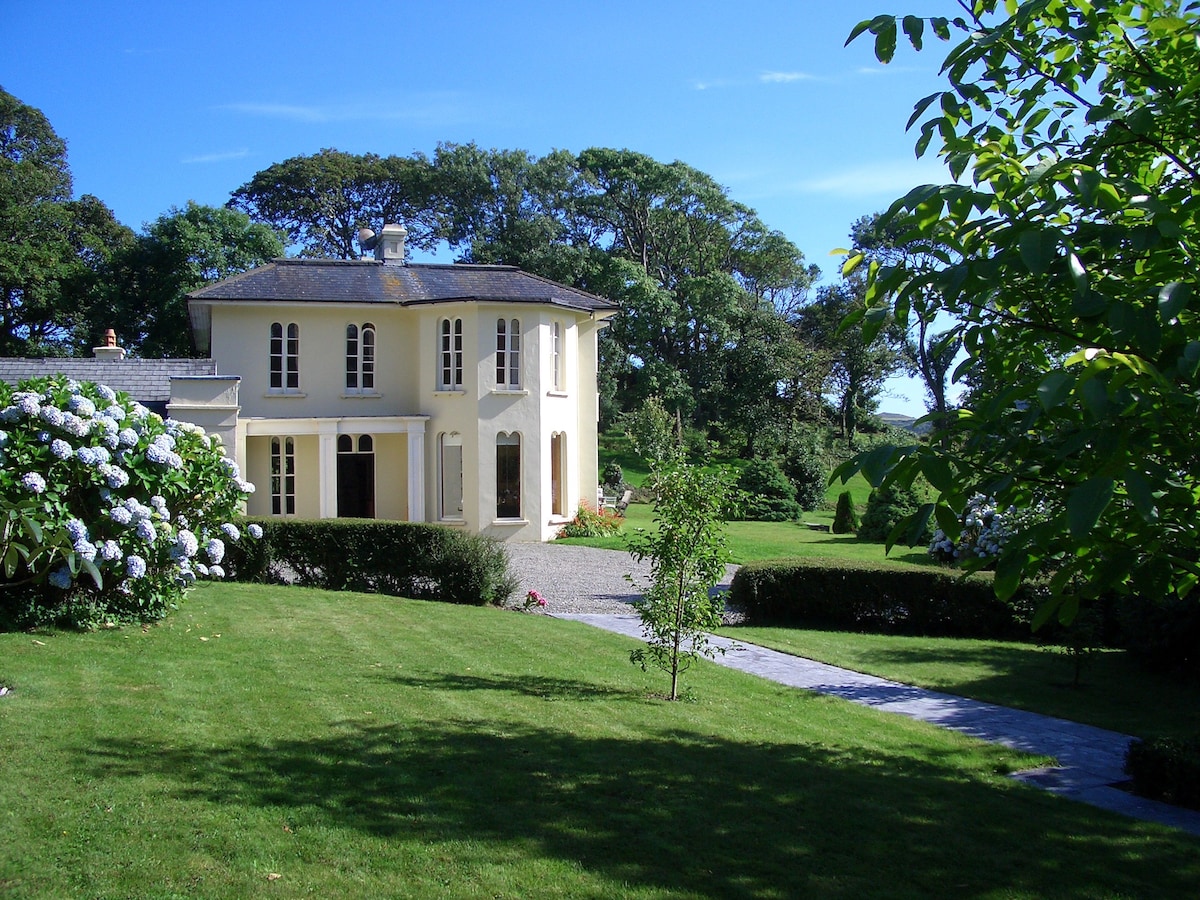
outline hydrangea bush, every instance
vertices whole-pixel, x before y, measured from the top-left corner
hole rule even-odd
[[[969,499],[960,517],[961,528],[957,540],[951,539],[941,528],[935,532],[928,549],[929,554],[941,563],[959,564],[974,560],[981,560],[990,565],[1000,556],[1005,545],[1020,531],[1047,518],[1046,508],[1043,503],[1022,511],[1011,505],[1003,510],[998,508],[994,497],[978,493]]]
[[[242,539],[234,520],[254,486],[242,480],[236,463],[225,456],[219,441],[196,426],[160,416],[105,386],[53,376],[0,387],[0,615],[26,624],[53,621],[85,627],[112,621],[144,621],[162,617],[198,577],[222,578],[226,542]]]

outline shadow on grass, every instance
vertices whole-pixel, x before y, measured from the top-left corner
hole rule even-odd
[[[222,746],[190,746],[130,738],[80,748],[80,764],[91,776],[153,780],[178,799],[227,807],[277,808],[296,830],[338,828],[425,848],[449,841],[459,862],[514,862],[525,856],[568,860],[610,881],[615,895],[627,886],[668,889],[696,897],[1023,896],[1191,895],[1200,876],[1196,844],[1011,784],[971,777],[955,766],[955,752],[916,748],[912,753],[837,749],[805,743],[748,743],[687,732],[591,737],[520,723],[450,720],[396,724],[341,723],[321,733],[262,743],[249,738]],[[428,685],[462,690],[565,691],[585,699],[611,692],[567,681],[437,676]]]
[[[388,682],[405,687],[419,689],[470,691],[505,691],[524,696],[553,700],[587,701],[604,700],[630,700],[645,703],[646,696],[644,691],[618,688],[575,680],[532,675],[524,675],[517,679],[505,676],[466,675],[459,673],[439,673],[426,676],[384,676]]]

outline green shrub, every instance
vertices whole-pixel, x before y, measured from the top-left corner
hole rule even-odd
[[[731,586],[730,602],[744,610],[748,621],[757,624],[775,624],[822,629],[899,634],[1009,639],[1029,639],[1033,601],[1021,590],[1013,601],[1000,601],[994,594],[992,577],[987,572],[968,576],[942,569],[830,559],[812,558],[749,563],[738,570]]]
[[[836,534],[847,534],[857,532],[860,526],[859,516],[850,491],[846,490],[839,494],[832,528],[832,532]]]
[[[605,465],[602,476],[602,483],[605,487],[609,487],[614,491],[620,490],[623,485],[623,470],[620,464],[613,460]]]
[[[266,518],[255,520],[263,529],[263,539],[255,545],[240,547],[227,558],[231,577],[244,581],[297,584],[334,590],[350,590],[474,605],[503,605],[516,588],[504,547],[492,539],[426,523],[336,519],[310,521],[289,519]]]
[[[562,538],[589,537],[601,537],[614,535],[620,532],[624,520],[619,514],[605,509],[597,509],[590,506],[585,502],[581,502],[574,518],[559,530],[557,537]]]
[[[1180,678],[1200,678],[1200,602],[1193,596],[1182,598],[1174,595],[1152,598],[1136,595],[1120,597],[1116,602],[1116,617],[1119,629],[1118,643],[1132,654],[1146,668]]]
[[[1171,803],[1193,809],[1200,809],[1200,736],[1189,739],[1162,738],[1150,740],[1135,740],[1128,748],[1125,763],[1125,772],[1132,777],[1134,792],[1142,796]]]
[[[792,521],[800,516],[800,508],[795,499],[795,491],[791,482],[776,463],[772,460],[756,459],[748,463],[738,476],[737,489],[744,495],[736,516],[740,519],[758,521]]]
[[[867,508],[858,531],[858,537],[871,541],[885,542],[896,525],[904,518],[916,512],[921,505],[921,498],[915,489],[892,485],[873,490],[868,500]],[[917,543],[928,543],[930,539],[929,528],[925,533],[917,538]]]
[[[791,483],[794,491],[794,498],[802,510],[808,511],[817,508],[824,500],[828,477],[828,468],[816,453],[808,447],[801,446],[794,449],[788,454],[783,463],[782,470]]]

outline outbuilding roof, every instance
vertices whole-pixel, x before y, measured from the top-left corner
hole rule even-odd
[[[156,411],[162,411],[171,397],[171,377],[211,376],[216,374],[216,362],[210,359],[119,359],[77,358],[0,358],[0,380],[14,385],[23,380],[36,377],[61,374],[79,381],[88,381],[104,384],[116,391],[124,391],[139,402]]]

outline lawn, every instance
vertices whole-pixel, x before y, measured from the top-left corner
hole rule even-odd
[[[884,678],[996,704],[1029,710],[1142,737],[1161,736],[1191,737],[1200,733],[1200,706],[1197,688],[1143,670],[1123,651],[1099,651],[1086,661],[1078,687],[1074,683],[1074,664],[1060,649],[1014,642],[846,633],[800,629],[740,626],[722,630],[728,637]]]
[[[0,781],[0,894],[8,898],[335,897],[1085,897],[1192,896],[1200,877],[1200,841],[1026,788],[998,774],[1031,762],[1009,750],[837,700],[794,691],[704,662],[684,676],[696,700],[672,705],[654,698],[664,680],[628,664],[629,639],[546,617],[362,595],[238,585],[205,585],[160,625],[87,634],[0,634],[0,675],[15,691],[0,700],[4,776]]]
[[[807,522],[832,524],[833,512],[828,510],[806,513],[802,522],[726,522],[725,532],[733,563],[742,564],[750,561],[801,556],[829,556],[866,561],[883,560],[924,565],[933,564],[924,548],[911,549],[901,546],[886,555],[884,545],[859,539],[853,535],[837,535],[808,528]],[[653,528],[653,505],[635,502],[627,510],[624,532],[640,527]],[[620,550],[626,550],[624,534],[609,537],[563,539],[564,543]]]

